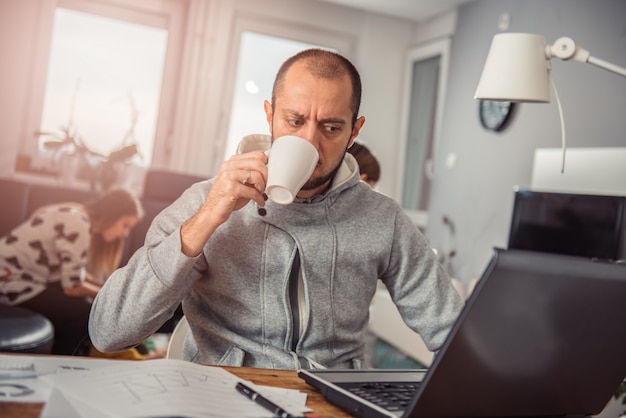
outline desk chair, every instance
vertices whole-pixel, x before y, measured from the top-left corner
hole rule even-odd
[[[171,359],[182,359],[182,355],[183,345],[186,335],[189,329],[189,325],[187,320],[183,315],[174,329],[170,338],[167,349],[166,358]]]

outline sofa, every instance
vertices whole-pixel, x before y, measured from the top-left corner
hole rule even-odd
[[[0,236],[4,236],[13,228],[28,218],[35,210],[44,205],[69,201],[83,203],[97,196],[100,192],[84,189],[78,189],[57,185],[35,184],[12,178],[0,178]],[[143,245],[146,233],[154,217],[170,204],[188,187],[195,182],[205,180],[201,177],[161,170],[151,170],[146,173],[143,192],[140,199],[145,212],[144,216],[130,232],[125,245],[121,265],[125,265],[134,252]],[[15,335],[15,329],[11,330],[7,325],[3,323],[3,330],[0,330],[0,351],[12,351],[10,342],[19,339],[28,341],[29,336]],[[180,306],[174,317],[163,326],[158,332],[171,332],[182,315],[182,310]],[[19,330],[24,331],[23,322],[14,322]],[[41,324],[39,332],[44,328],[46,324]],[[10,331],[6,339],[2,335]],[[38,347],[31,347],[35,351]],[[19,317],[24,316],[21,312]]]
[[[0,232],[0,236],[4,236],[14,227],[28,218],[35,210],[44,205],[69,201],[83,203],[97,196],[99,192],[86,189],[71,188],[60,185],[35,184],[12,178],[0,178]],[[196,182],[205,179],[201,177],[167,171],[151,170],[146,173],[143,192],[140,198],[145,214],[139,223],[131,230],[126,243],[122,260],[122,265],[126,264],[131,255],[144,243],[145,235],[154,217],[177,198],[187,187]]]

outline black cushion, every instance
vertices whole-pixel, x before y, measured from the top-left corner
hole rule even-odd
[[[135,251],[144,245],[146,234],[155,216],[159,214],[162,210],[169,206],[171,202],[158,200],[142,199],[142,206],[144,210],[144,216],[135,226],[127,238],[121,262],[122,266],[126,264]]]
[[[36,210],[46,205],[58,203],[73,202],[83,204],[94,198],[98,197],[100,193],[95,191],[71,188],[68,187],[33,184],[30,188],[29,192],[26,218],[33,214]]]
[[[42,315],[20,307],[0,304],[0,352],[15,352],[45,354],[50,354],[51,352],[54,335],[54,329],[52,323]]]
[[[172,202],[178,198],[188,187],[197,182],[205,180],[206,178],[177,172],[153,169],[148,171],[146,174],[143,192],[143,197],[147,199],[163,200]]]
[[[0,216],[0,236],[3,236],[26,219],[27,203],[29,185],[21,182],[8,179],[0,179],[0,196],[2,196],[0,206],[0,211],[2,216]]]

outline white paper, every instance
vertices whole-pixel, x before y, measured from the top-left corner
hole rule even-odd
[[[0,396],[0,401],[12,402],[45,403],[41,418],[101,417],[122,416],[144,417],[151,415],[184,415],[192,417],[232,416],[243,417],[247,416],[262,417],[272,415],[235,390],[236,381],[243,382],[294,415],[301,415],[312,410],[306,407],[306,394],[296,390],[254,385],[222,369],[175,360],[130,361],[68,356],[14,355],[0,355],[1,390],[5,396]]]
[[[0,354],[0,375],[6,376],[12,373],[16,374],[14,378],[7,377],[0,379],[2,395],[0,401],[26,403],[42,403],[47,401],[50,396],[52,388],[51,384],[41,379],[42,376],[70,371],[109,366],[129,363],[124,360],[112,360],[95,358],[71,356],[54,356],[32,355]],[[18,370],[23,371],[23,377],[19,376]],[[32,377],[26,377],[26,371]],[[27,387],[27,391],[20,388]]]
[[[42,412],[42,418],[77,417],[103,418],[108,417],[134,417],[167,416],[237,418],[248,417],[273,417],[272,413],[258,405],[235,390],[236,383],[243,380],[221,368],[200,365],[180,360],[160,359],[124,363],[120,365],[46,376],[45,380],[56,388]],[[293,390],[260,387],[244,381],[293,414],[300,415],[310,410],[304,406],[306,395]]]

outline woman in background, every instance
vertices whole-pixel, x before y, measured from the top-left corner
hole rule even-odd
[[[362,144],[355,141],[349,149],[348,147],[348,152],[354,156],[357,161],[359,167],[361,180],[369,184],[373,189],[379,181],[381,171],[379,162],[369,149],[369,148]]]
[[[0,303],[18,306],[40,313],[49,319],[54,326],[55,336],[52,354],[73,355],[86,335],[91,302],[106,279],[120,264],[125,239],[143,215],[143,209],[138,199],[130,192],[124,189],[113,189],[84,204],[71,202],[44,206],[36,211],[31,217],[0,239]]]

